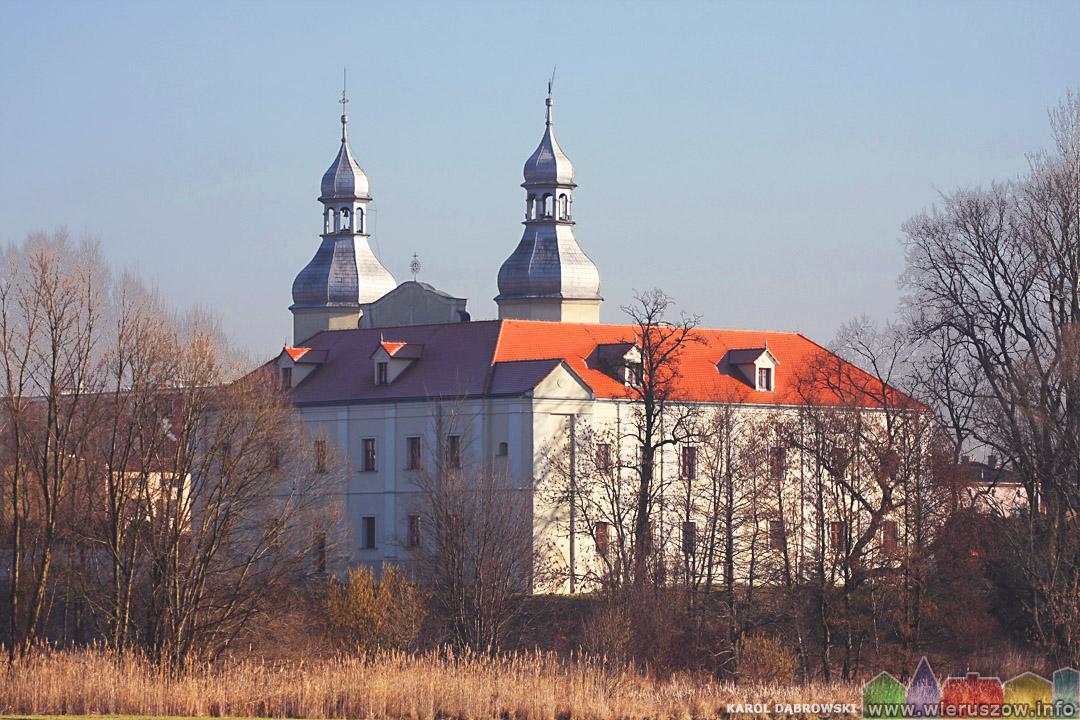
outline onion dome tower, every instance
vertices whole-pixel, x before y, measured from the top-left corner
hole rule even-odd
[[[341,123],[342,127],[340,152],[322,178],[319,201],[324,205],[322,241],[312,260],[297,274],[292,287],[293,303],[290,307],[294,318],[294,343],[298,343],[322,330],[355,329],[362,313],[360,304],[374,302],[397,286],[395,279],[374,254],[369,245],[368,206],[371,201],[368,179],[352,154],[348,143],[345,107],[348,100],[343,89]]]
[[[599,308],[603,298],[599,294],[600,277],[597,268],[579,246],[574,234],[573,193],[576,186],[573,166],[555,139],[552,118],[552,85],[548,83],[546,129],[538,147],[524,165],[524,187],[527,193],[523,235],[516,249],[501,267],[498,276],[499,295],[495,299],[499,307],[499,318],[599,323]]]

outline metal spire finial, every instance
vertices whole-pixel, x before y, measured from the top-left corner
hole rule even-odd
[[[349,101],[347,97],[347,68],[343,68],[343,87],[341,99],[338,101],[342,106],[341,125],[342,123],[342,136],[341,140],[343,143],[347,142],[347,126],[348,118],[346,110],[346,105]]]
[[[548,83],[548,92],[546,100],[546,126],[552,126],[553,84],[557,66],[553,66],[553,71]]]
[[[409,266],[410,271],[413,277],[413,281],[415,282],[419,273],[421,269],[421,264],[418,255],[414,252],[411,260]]]

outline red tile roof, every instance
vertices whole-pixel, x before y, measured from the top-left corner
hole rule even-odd
[[[300,359],[304,355],[309,352],[310,348],[304,347],[293,347],[285,346],[285,351],[294,362]]]
[[[422,356],[423,345],[418,343],[398,342],[387,341],[383,340],[379,345],[390,357],[406,359],[418,359]]]
[[[562,360],[591,388],[597,398],[633,398],[633,391],[589,361],[597,346],[634,342],[637,327],[625,325],[562,323],[516,320],[495,320],[474,322],[394,327],[394,346],[423,345],[423,356],[389,385],[376,385],[369,365],[371,355],[381,342],[386,329],[379,328],[320,332],[305,342],[313,350],[326,352],[326,361],[292,390],[292,400],[298,404],[464,396],[522,394],[528,391]],[[845,381],[865,386],[860,405],[878,405],[870,396],[881,394],[879,385],[869,376],[798,333],[697,329],[693,333],[695,341],[684,346],[676,395],[685,400],[736,402],[763,405],[796,405],[805,401],[796,381],[820,361],[842,368]],[[756,392],[726,357],[729,350],[766,347],[779,362],[772,392]],[[813,393],[817,402],[840,403],[845,400],[830,389],[820,388]],[[890,387],[889,401],[904,402],[908,399]]]
[[[295,363],[308,364],[320,364],[326,361],[327,350],[316,350],[306,347],[285,347],[284,350]]]

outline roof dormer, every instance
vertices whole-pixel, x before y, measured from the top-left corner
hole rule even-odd
[[[766,345],[759,348],[745,348],[729,350],[725,358],[725,362],[736,369],[739,376],[758,392],[772,392],[775,388],[775,372],[779,362]]]
[[[288,390],[294,388],[307,377],[317,367],[325,362],[327,355],[327,350],[316,350],[305,347],[285,346],[275,362],[278,372],[281,390]]]
[[[587,364],[590,368],[599,370],[627,386],[634,387],[640,386],[642,381],[642,362],[640,349],[635,343],[629,342],[598,344],[587,360]]]
[[[411,364],[420,359],[423,348],[422,344],[393,341],[383,339],[370,356],[373,363],[374,381],[375,385],[388,385],[394,382]]]

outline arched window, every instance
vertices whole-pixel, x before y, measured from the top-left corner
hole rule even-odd
[[[568,196],[562,193],[559,197],[559,220],[569,220],[569,209]]]
[[[529,194],[527,198],[526,219],[531,220],[536,219],[536,198],[534,194]]]
[[[552,208],[553,199],[551,194],[544,194],[543,199],[543,216],[547,218],[551,217],[553,213],[553,206]]]
[[[324,234],[331,232],[331,226],[332,222],[331,217],[333,211],[328,208],[324,210]]]
[[[363,208],[356,208],[355,220],[355,224],[356,232],[361,233],[365,232],[364,226],[364,222],[365,218]]]
[[[342,208],[341,212],[342,222],[342,230],[351,230],[351,217],[350,212],[348,208]]]

